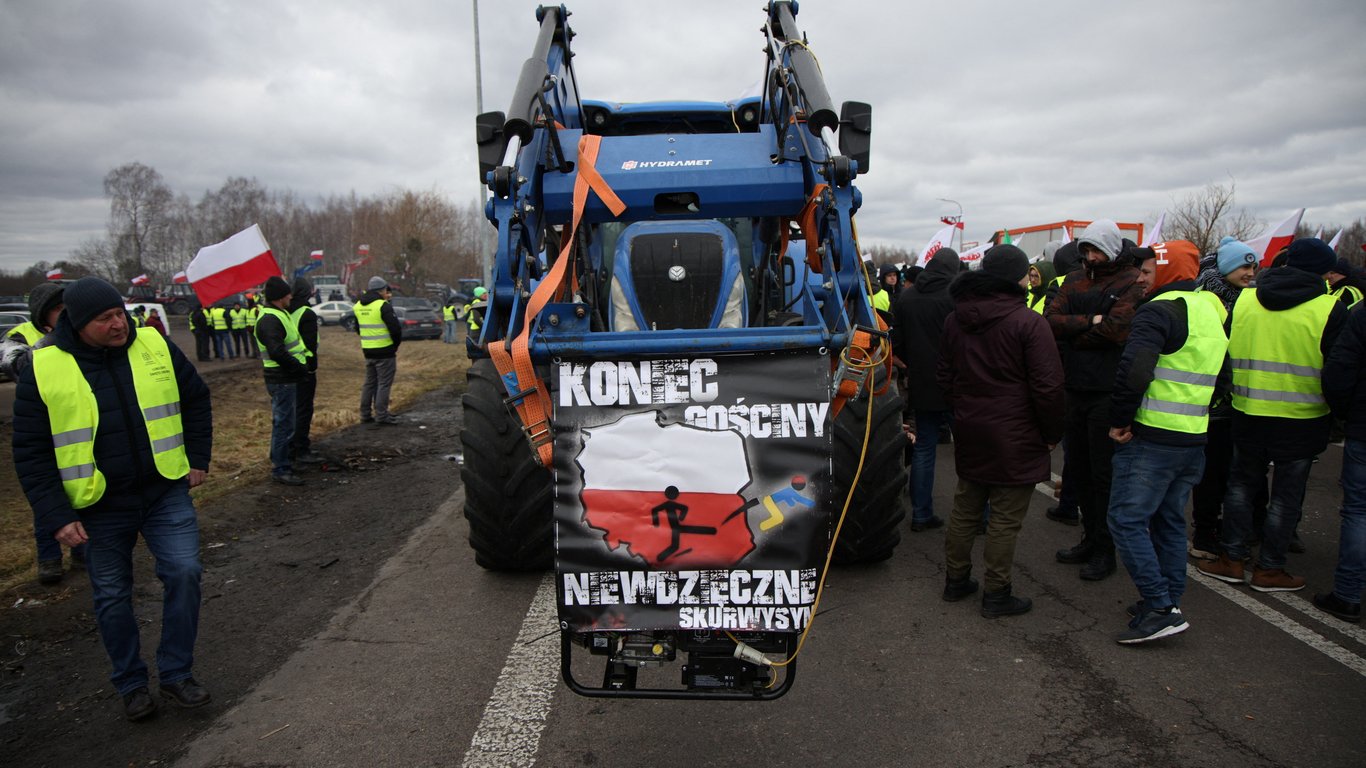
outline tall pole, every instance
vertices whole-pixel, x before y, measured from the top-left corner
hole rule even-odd
[[[962,226],[963,222],[963,210],[961,204],[954,200],[943,198],[938,198],[939,201],[951,203],[958,207],[958,211],[956,233],[958,237],[958,249],[961,253],[963,246],[963,238],[964,230]]]
[[[482,281],[485,286],[492,285],[493,256],[481,220],[483,216],[487,193],[484,181],[480,179],[476,208],[474,215],[477,238],[477,247],[481,257]],[[472,0],[476,98],[476,115],[484,113],[482,94],[482,71],[479,26],[479,15],[478,0]]]

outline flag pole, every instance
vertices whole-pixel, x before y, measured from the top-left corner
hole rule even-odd
[[[958,210],[958,215],[956,223],[961,225],[955,229],[959,241],[957,250],[961,251],[963,244],[964,229],[962,225],[963,223],[963,210],[961,204],[954,200],[943,198],[938,198],[939,201],[951,203],[957,206]]]

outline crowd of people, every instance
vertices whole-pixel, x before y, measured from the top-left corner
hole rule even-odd
[[[939,249],[923,267],[870,269],[873,305],[890,325],[906,401],[912,532],[945,527],[945,601],[959,601],[982,590],[981,615],[994,618],[1027,612],[1031,600],[1013,593],[1011,574],[1015,545],[1035,484],[1051,481],[1052,451],[1061,444],[1063,467],[1057,503],[1045,516],[1082,529],[1080,540],[1054,555],[1087,582],[1108,579],[1122,562],[1139,593],[1117,642],[1139,644],[1183,632],[1190,626],[1181,608],[1188,556],[1202,575],[1264,592],[1301,590],[1306,580],[1287,569],[1287,553],[1302,549],[1296,534],[1309,473],[1335,428],[1344,430],[1340,546],[1333,585],[1313,597],[1313,605],[1345,622],[1360,622],[1361,591],[1366,585],[1366,319],[1361,272],[1317,237],[1294,240],[1265,269],[1251,247],[1229,236],[1204,257],[1191,242],[1170,241],[1143,248],[1125,239],[1114,221],[1100,220],[1073,242],[1052,242],[1033,260],[1012,243],[988,248],[978,270],[968,271],[951,248]],[[953,441],[957,487],[946,525],[933,506],[936,448],[944,439]],[[984,585],[972,576],[972,551],[976,537],[983,536]],[[1194,508],[1188,537],[1187,504]]]
[[[201,596],[198,522],[189,490],[201,484],[209,472],[213,435],[210,391],[196,369],[147,312],[128,312],[118,289],[102,279],[87,276],[64,286],[52,283],[39,284],[29,294],[31,321],[6,334],[0,361],[16,380],[13,446],[16,472],[33,512],[40,582],[53,585],[63,578],[62,546],[71,548],[73,560],[84,564],[90,578],[97,626],[112,667],[111,679],[130,721],[146,719],[159,707],[149,691],[149,670],[141,655],[138,622],[133,609],[133,548],[140,536],[152,555],[163,590],[162,632],[155,658],[160,698],[190,709],[210,703],[211,695],[192,675]],[[314,287],[302,276],[289,283],[273,275],[261,290],[261,303],[197,310],[191,318],[201,362],[207,359],[207,331],[213,334],[221,357],[260,357],[273,412],[269,455],[272,481],[289,486],[304,484],[293,467],[324,461],[310,443],[318,354],[318,321],[309,303]],[[388,281],[375,276],[355,308],[367,372],[359,403],[360,421],[387,425],[399,423],[388,405],[403,330],[391,305]]]

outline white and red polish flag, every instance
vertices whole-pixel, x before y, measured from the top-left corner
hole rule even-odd
[[[185,271],[183,270],[176,273],[173,277],[173,283],[188,283],[189,281],[188,277]]]
[[[45,274],[46,278],[49,280],[63,279],[64,274],[61,268],[54,268],[49,270]]]
[[[1061,243],[1064,245],[1068,243],[1072,242],[1072,238],[1071,233],[1068,227],[1064,224],[1062,227],[1062,234]]]
[[[988,241],[970,249],[959,253],[960,262],[967,264],[969,268],[975,270],[980,268],[981,262],[986,250],[994,246],[992,242]]]
[[[260,284],[270,277],[281,275],[281,270],[258,226],[254,225],[217,244],[201,248],[186,269],[187,276],[202,305],[207,306],[234,293]]]
[[[1283,221],[1271,227],[1259,237],[1246,241],[1247,245],[1256,253],[1260,254],[1260,265],[1268,266],[1279,251],[1293,241],[1296,230],[1306,209],[1302,208]]]
[[[146,272],[130,279],[130,283],[135,286],[142,286],[150,283],[150,277]]]
[[[1340,241],[1344,230],[1340,229],[1336,235],[1328,242],[1329,247],[1335,250]]]
[[[919,256],[915,264],[922,267],[927,266],[930,259],[941,249],[951,246],[955,230],[963,227],[962,221],[949,225],[938,231],[929,242]]]
[[[314,250],[310,253],[310,259],[315,260],[322,260],[324,257],[324,251],[320,249]]]
[[[1141,246],[1146,247],[1150,246],[1156,243],[1164,241],[1162,230],[1165,219],[1165,211],[1163,211],[1151,229],[1146,233]]]

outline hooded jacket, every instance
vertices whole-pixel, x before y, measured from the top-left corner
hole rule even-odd
[[[381,310],[381,318],[389,332],[392,342],[391,346],[380,348],[362,348],[365,359],[379,359],[395,357],[402,340],[402,328],[393,309],[392,303],[386,301]],[[367,304],[382,300],[378,290],[370,290],[363,294],[357,304]],[[359,334],[359,325],[355,330]]]
[[[1300,460],[1317,455],[1326,449],[1331,423],[1331,414],[1312,419],[1295,419],[1250,415],[1233,409],[1233,440],[1237,444],[1269,448],[1271,459]],[[1255,298],[1262,307],[1272,312],[1289,310],[1326,293],[1326,284],[1320,276],[1292,267],[1272,267],[1258,274],[1255,292]],[[1347,308],[1339,302],[1334,304],[1319,342],[1325,361],[1329,358],[1339,335],[1349,316]],[[1237,306],[1230,314],[1228,327],[1232,328]]]
[[[107,487],[101,500],[77,513],[72,509],[58,473],[47,406],[41,396],[31,367],[23,372],[15,389],[13,447],[15,468],[35,516],[39,535],[50,536],[77,519],[114,510],[143,509],[164,495],[171,487],[186,480],[169,480],[157,472],[145,423],[139,411],[128,353],[135,337],[131,327],[127,343],[116,349],[92,347],[81,341],[63,312],[55,329],[39,345],[52,344],[72,354],[94,393],[99,413],[93,451],[98,469],[106,476]],[[173,342],[166,340],[179,390],[186,453],[191,468],[208,470],[212,447],[212,415],[209,389]]]
[[[957,278],[950,292],[957,305],[945,324],[936,378],[954,414],[955,464],[959,478],[988,485],[1024,485],[1047,481],[1051,476],[1050,446],[1062,440],[1064,419],[1063,371],[1055,343],[1045,320],[1024,304],[1024,289],[1000,277],[973,271]]]
[[[1070,275],[1054,299],[1047,307],[1044,316],[1062,348],[1068,389],[1080,392],[1109,392],[1113,387],[1116,369],[1123,346],[1128,337],[1131,320],[1144,291],[1135,282],[1139,273],[1128,254],[1094,265],[1087,264],[1083,271]],[[1103,318],[1099,324],[1092,322],[1095,315]]]
[[[316,371],[318,363],[317,359],[318,343],[318,317],[311,308],[298,315],[297,331],[306,348],[310,353],[306,366],[309,371]],[[310,307],[309,301],[314,293],[313,286],[307,278],[297,277],[291,286],[292,300],[285,311],[292,316],[301,308]]]
[[[1366,440],[1366,311],[1364,302],[1349,313],[1349,317],[1324,365],[1322,380],[1325,395],[1335,416],[1345,421],[1345,434],[1353,440]]]
[[[1028,293],[1027,302],[1038,313],[1037,302],[1044,301],[1044,309],[1049,298],[1050,288],[1057,275],[1056,270],[1051,260],[1045,259],[1031,265],[1030,270],[1039,274],[1040,278],[1040,285],[1036,287],[1032,286],[1027,289]]]
[[[949,289],[960,268],[956,254],[948,250],[940,250],[932,259],[913,285],[902,291],[893,307],[893,335],[895,353],[907,368],[908,406],[917,410],[944,411],[948,406],[935,380],[939,349],[945,320],[953,311],[953,301]]]

